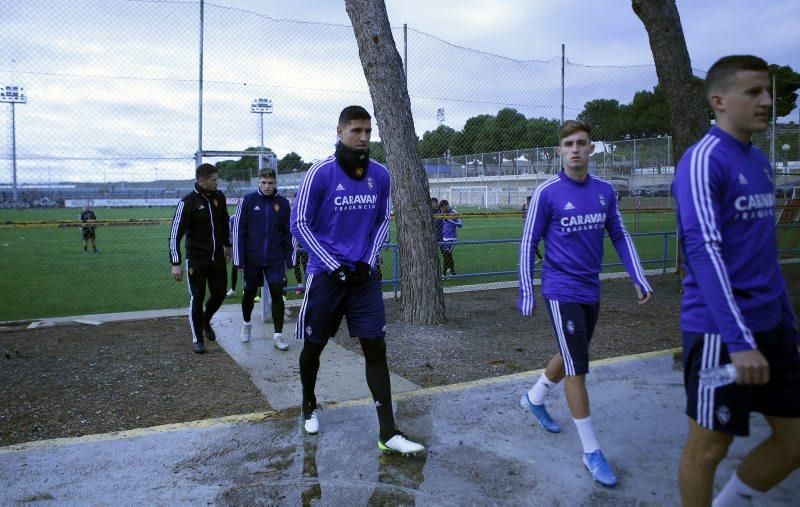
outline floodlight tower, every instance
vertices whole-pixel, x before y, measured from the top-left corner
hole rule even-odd
[[[271,114],[273,110],[273,104],[271,99],[263,98],[256,98],[250,106],[250,112],[259,114],[260,120],[260,140],[259,151],[258,168],[260,172],[263,167],[264,137],[264,133],[263,114]]]
[[[9,103],[11,106],[11,127],[12,149],[12,202],[16,203],[18,199],[17,184],[16,151],[15,128],[15,106],[17,103],[22,104],[26,103],[27,99],[24,92],[24,88],[15,86],[0,87],[0,102]]]

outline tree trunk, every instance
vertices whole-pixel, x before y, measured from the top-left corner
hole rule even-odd
[[[678,161],[687,149],[704,135],[710,126],[707,112],[708,108],[700,81],[693,78],[691,63],[677,7],[675,0],[632,0],[632,9],[643,23],[647,32],[659,82],[665,93],[670,114],[673,154],[673,166],[677,168]],[[676,255],[676,265],[679,278],[683,277],[683,255],[679,237]]]
[[[632,9],[643,23],[647,32],[659,82],[665,93],[670,114],[673,146],[673,161],[675,165],[686,150],[703,136],[710,126],[707,113],[708,108],[700,81],[694,78],[678,11],[675,0],[632,0]]]
[[[404,322],[418,324],[438,324],[444,321],[445,310],[435,231],[431,212],[428,180],[419,158],[418,147],[402,61],[395,45],[383,0],[345,0],[346,9],[352,23],[365,76],[368,83],[388,166],[392,176],[392,197],[398,234],[402,318]]]

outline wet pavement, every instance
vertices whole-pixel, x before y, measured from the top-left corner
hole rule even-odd
[[[491,504],[542,505],[678,505],[677,466],[687,424],[682,411],[684,397],[680,371],[675,370],[672,352],[596,362],[588,379],[594,422],[600,443],[621,482],[612,490],[595,485],[582,465],[579,440],[569,417],[561,386],[552,391],[547,405],[564,430],[561,434],[547,434],[519,404],[519,397],[538,376],[538,371],[438,388],[411,391],[395,396],[397,420],[402,430],[428,447],[428,452],[417,457],[386,456],[377,449],[377,417],[369,399],[331,403],[320,412],[321,432],[315,436],[304,435],[296,409],[212,421],[0,448],[0,504],[48,500],[60,503],[171,503],[360,505],[374,503],[438,505]],[[769,432],[761,417],[753,416],[751,438],[737,440],[716,476],[719,487],[726,481],[741,456]],[[800,491],[800,470],[768,494],[765,505],[795,505]]]

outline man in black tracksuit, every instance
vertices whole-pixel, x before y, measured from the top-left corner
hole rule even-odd
[[[226,264],[231,259],[231,244],[229,228],[229,215],[224,194],[217,190],[218,182],[218,169],[210,164],[202,164],[197,168],[195,189],[179,201],[172,224],[169,240],[170,259],[172,266],[172,276],[177,281],[181,281],[183,277],[181,262],[180,240],[186,234],[186,251],[187,267],[190,296],[190,326],[192,334],[194,353],[205,353],[204,337],[215,342],[216,336],[209,322],[224,300],[227,286],[227,271]],[[203,309],[207,283],[210,294],[210,298]]]

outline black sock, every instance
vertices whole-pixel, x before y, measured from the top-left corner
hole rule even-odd
[[[391,388],[389,372],[386,357],[386,345],[384,339],[382,338],[359,339],[365,358],[365,372],[368,385],[374,401],[380,428],[380,437],[384,442],[397,434],[393,413],[391,397]]]
[[[304,418],[308,419],[313,411],[317,406],[317,401],[315,395],[315,386],[320,363],[320,355],[326,344],[318,344],[305,340],[299,359],[300,372],[302,388],[302,408]]]

